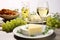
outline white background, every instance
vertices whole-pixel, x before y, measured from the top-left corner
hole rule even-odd
[[[28,5],[29,8],[30,6],[31,10],[35,10],[35,8],[39,5],[37,3],[40,1],[42,0],[5,0],[0,0],[0,9],[5,8],[6,8],[10,9],[8,8],[13,9],[17,9],[15,8],[21,9],[24,5],[24,4]],[[60,12],[60,0],[43,0],[41,1],[48,1],[49,5],[49,8],[50,12]]]

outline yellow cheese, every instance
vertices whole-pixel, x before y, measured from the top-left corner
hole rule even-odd
[[[40,34],[42,31],[42,29],[40,25],[38,25],[30,24],[28,28],[28,31],[29,35],[33,35]]]

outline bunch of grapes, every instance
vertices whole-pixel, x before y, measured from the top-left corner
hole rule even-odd
[[[27,24],[27,22],[20,18],[17,18],[10,21],[6,21],[8,22],[2,24],[2,30],[6,31],[7,32],[11,32],[15,27]]]
[[[46,22],[47,26],[54,28],[60,28],[60,19],[59,18],[54,16],[55,17],[50,17],[52,16],[48,17],[47,18]]]

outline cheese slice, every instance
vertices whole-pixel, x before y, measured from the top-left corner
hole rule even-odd
[[[41,33],[42,31],[42,29],[40,25],[30,24],[28,28],[28,31],[29,35],[36,35]]]

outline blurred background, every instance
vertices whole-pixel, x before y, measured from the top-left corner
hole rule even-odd
[[[51,12],[55,12],[53,13],[58,12],[60,12],[60,0],[0,0],[0,9],[4,8],[13,9],[20,9],[24,6],[27,6],[31,9],[29,10],[33,10],[34,11],[40,3],[40,1],[48,1],[49,7],[49,11]]]

